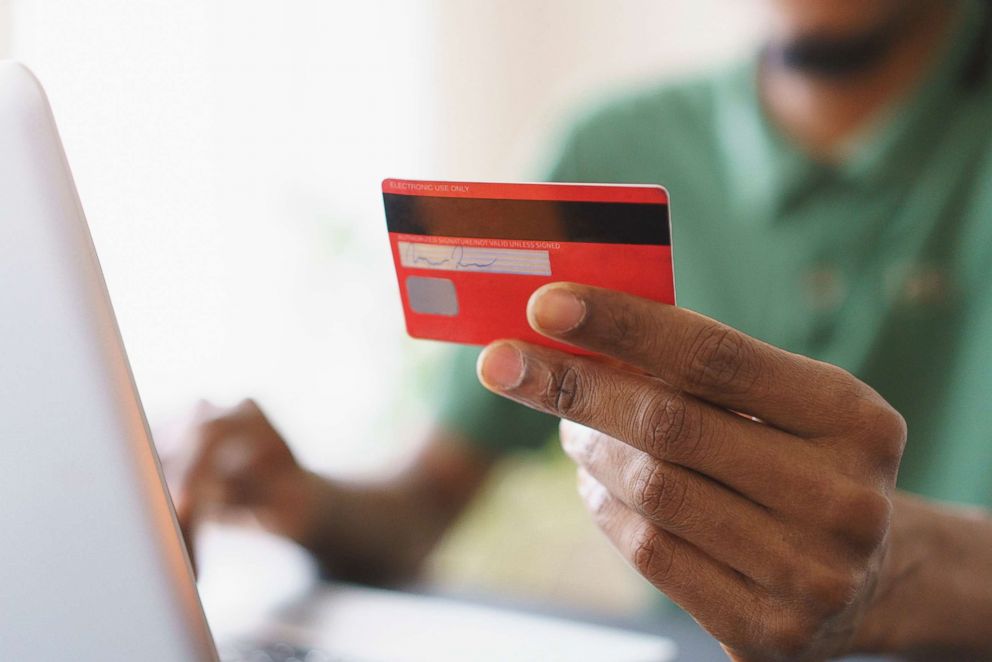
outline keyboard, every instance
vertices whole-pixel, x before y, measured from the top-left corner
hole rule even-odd
[[[221,662],[365,662],[352,657],[345,657],[320,649],[299,646],[283,641],[268,642],[248,641],[239,641],[221,646],[219,650]]]

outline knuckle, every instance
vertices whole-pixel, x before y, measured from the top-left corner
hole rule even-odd
[[[261,409],[257,401],[252,398],[244,398],[239,402],[235,408],[236,413],[255,415],[260,413]]]
[[[884,466],[898,466],[904,450],[908,434],[906,422],[902,415],[886,403],[878,411],[870,428],[875,450]]]
[[[579,368],[572,364],[566,364],[558,368],[554,368],[549,371],[548,379],[544,394],[545,405],[558,415],[564,418],[571,418],[581,412],[583,391],[586,381]]]
[[[864,584],[864,577],[855,571],[849,570],[836,570],[825,568],[807,570],[801,589],[806,602],[817,620],[827,620],[835,616],[853,604],[860,592]]]
[[[635,493],[639,510],[651,520],[664,523],[677,529],[685,528],[689,523],[687,500],[688,487],[686,478],[674,467],[650,460],[642,471]]]
[[[676,391],[657,399],[650,407],[650,413],[648,417],[648,439],[650,451],[658,457],[665,459],[680,459],[686,461],[696,459],[702,447],[703,434],[701,418],[698,411],[689,406],[686,393],[680,391]]]
[[[633,544],[632,562],[636,570],[643,575],[647,576],[655,572],[655,564],[657,557],[657,533],[649,527],[645,527],[638,535]]]
[[[880,398],[872,389],[843,368],[824,362],[816,362],[816,367],[818,388],[825,402],[824,409],[829,412],[833,429],[858,438],[865,429],[865,423],[875,417]]]
[[[863,383],[857,381],[857,386],[853,387],[845,405],[852,413],[850,424],[854,437],[868,446],[885,458],[893,457],[897,461],[901,456],[908,434],[907,425],[903,416],[883,399],[879,394]]]
[[[817,490],[818,494],[814,503],[819,513],[821,521],[825,523],[831,531],[842,530],[847,526],[854,514],[851,509],[855,502],[854,494],[858,487],[850,484],[848,479],[829,479],[822,488]]]
[[[619,354],[628,354],[641,348],[647,339],[642,330],[642,325],[638,315],[628,303],[610,307],[608,316],[609,324],[609,340]]]
[[[663,467],[656,462],[648,460],[642,466],[635,481],[634,490],[634,497],[639,510],[649,518],[655,519],[661,504],[663,500],[661,494],[665,489],[666,480]]]
[[[887,406],[884,418],[884,429],[892,439],[896,441],[897,445],[901,448],[905,443],[908,436],[908,426],[904,417],[896,410],[890,406]]]
[[[864,386],[866,393],[854,396],[848,408],[849,414],[841,422],[842,438],[847,440],[844,447],[849,458],[854,460],[854,467],[875,476],[878,471],[894,479],[906,446],[907,432],[906,421],[899,412],[868,387]]]
[[[764,609],[766,615],[755,628],[759,628],[761,641],[767,659],[799,660],[804,659],[822,659],[816,653],[825,632],[829,630],[839,634],[838,625],[870,581],[867,571],[833,568],[826,565],[806,565],[796,571],[796,576],[803,578],[787,592],[781,592],[776,596],[769,596]]]
[[[882,543],[887,533],[891,517],[892,505],[890,500],[883,494],[873,489],[858,487],[850,490],[841,497],[834,500],[831,516],[831,522],[835,530],[839,532],[858,548],[870,554]]]
[[[201,444],[209,444],[223,438],[228,434],[229,422],[225,417],[215,417],[203,421],[197,424],[194,428],[194,435]]]
[[[712,389],[740,391],[745,390],[754,382],[754,361],[753,350],[740,333],[730,328],[717,323],[710,323],[697,334],[690,344],[686,356],[686,375],[690,387],[708,390]]]
[[[632,557],[632,563],[636,571],[656,585],[662,586],[669,585],[671,578],[675,551],[673,547],[664,545],[662,534],[652,526],[645,526],[638,535],[634,543]]]
[[[810,481],[801,508],[817,526],[822,533],[849,550],[871,554],[882,544],[888,532],[891,521],[892,503],[888,496],[881,490],[853,479],[833,477]]]

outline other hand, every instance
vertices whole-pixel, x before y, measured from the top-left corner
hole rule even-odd
[[[192,557],[196,525],[207,516],[226,518],[248,515],[270,530],[297,540],[304,537],[310,525],[315,484],[319,479],[299,465],[284,440],[254,401],[246,399],[235,407],[221,408],[202,402],[195,414],[193,423],[183,435],[185,451],[190,457],[176,500],[177,516]]]

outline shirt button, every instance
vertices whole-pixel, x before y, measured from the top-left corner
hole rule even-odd
[[[948,275],[937,266],[930,264],[900,263],[892,266],[886,271],[884,279],[884,289],[887,300],[897,305],[916,307],[937,305],[946,301],[950,293],[950,285]]]
[[[820,314],[836,312],[841,306],[845,297],[847,289],[844,276],[840,269],[833,265],[819,265],[809,270],[806,274],[804,280],[804,289],[806,301],[810,310]]]

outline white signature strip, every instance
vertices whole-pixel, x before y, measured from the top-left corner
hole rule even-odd
[[[452,245],[429,244],[399,241],[398,246],[402,266],[409,268],[431,269],[449,271],[465,271],[550,276],[551,270],[549,252],[544,250],[507,249]]]

